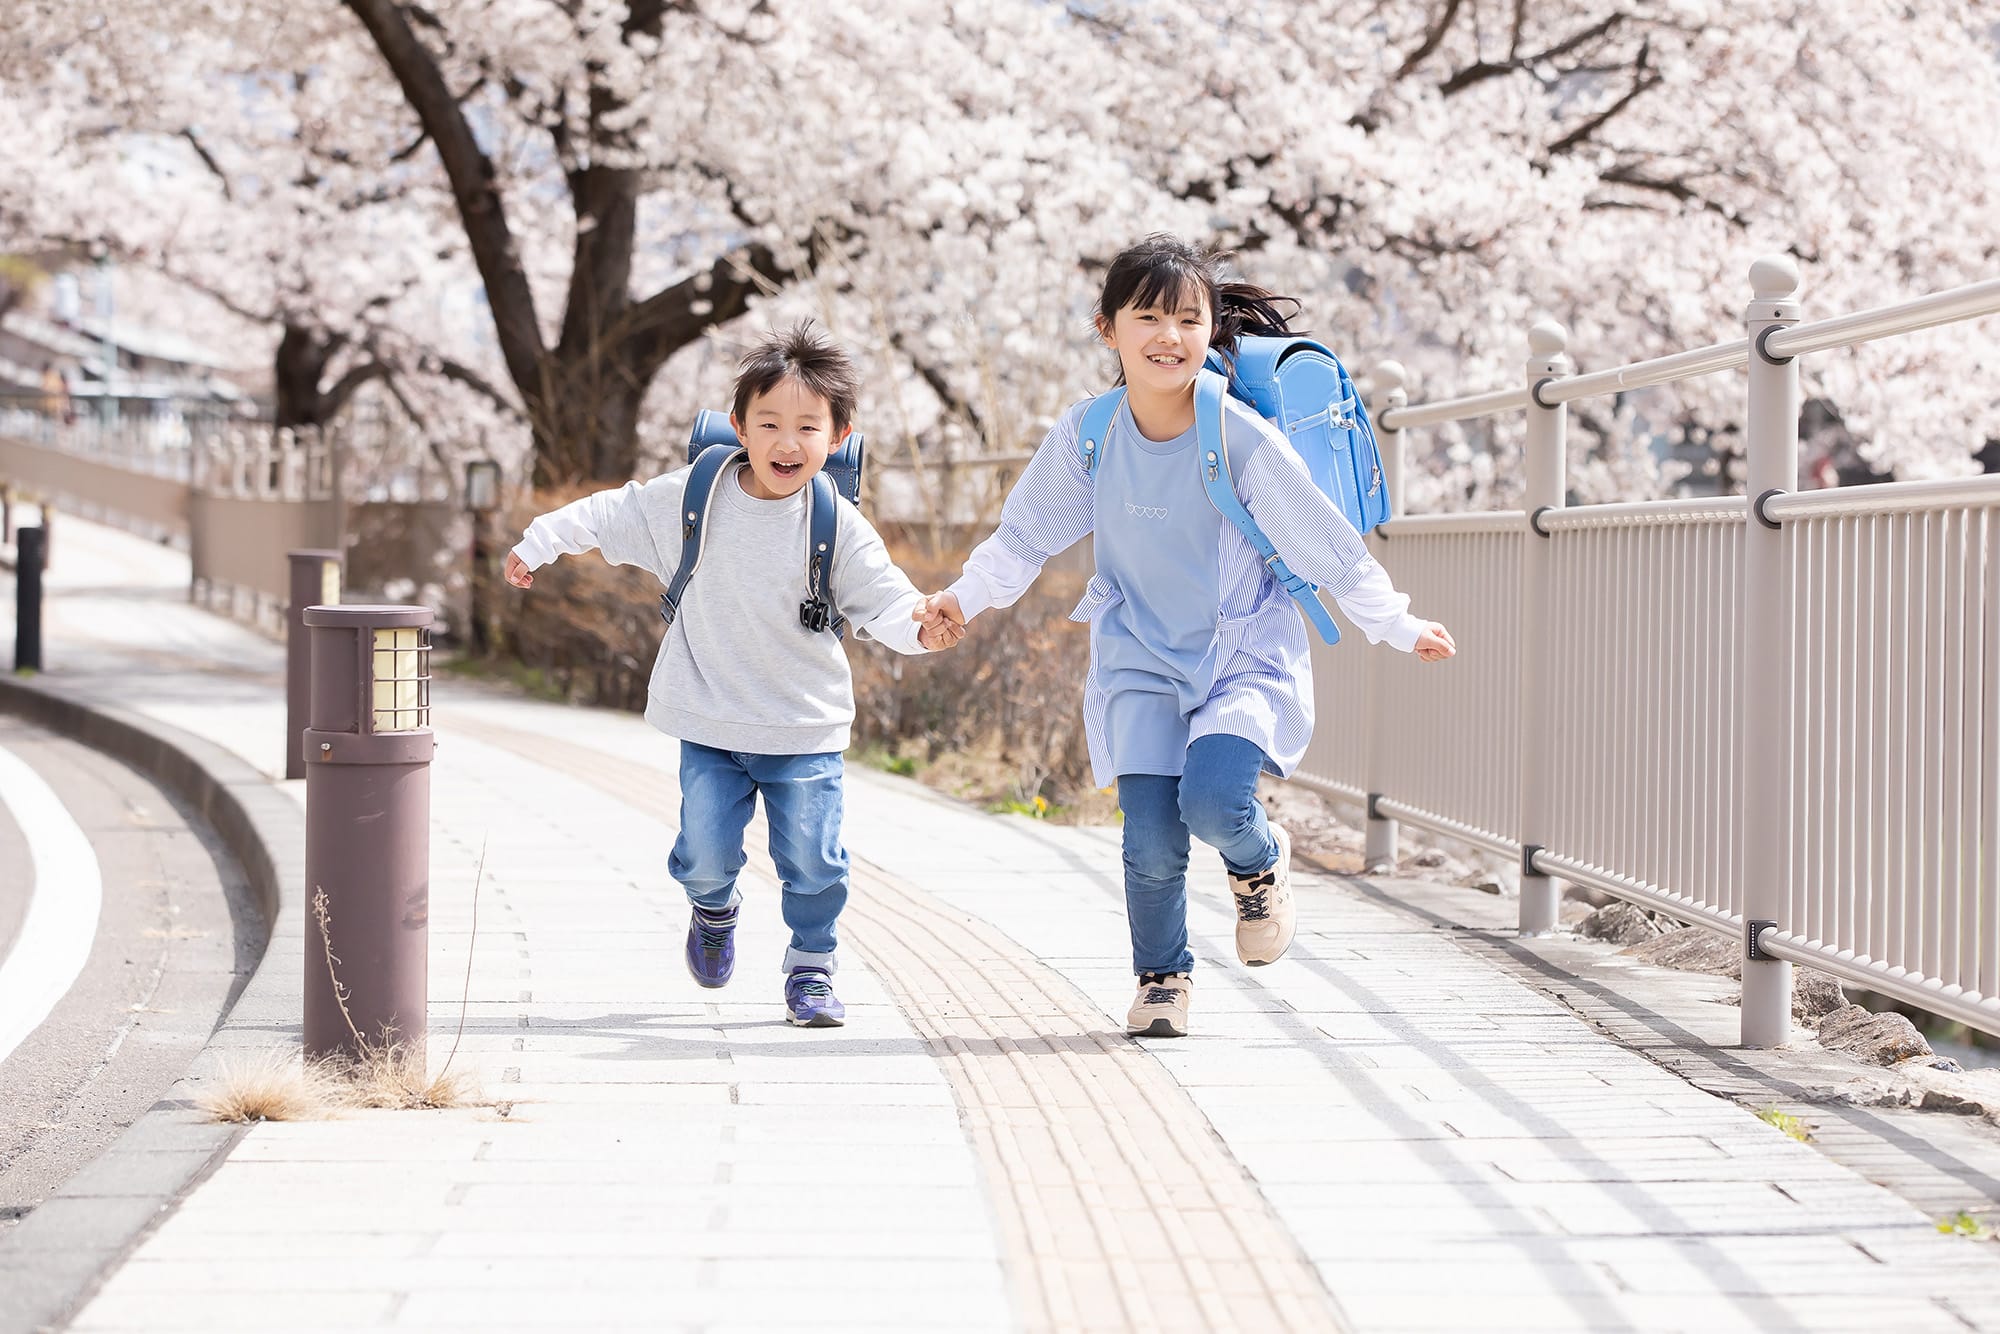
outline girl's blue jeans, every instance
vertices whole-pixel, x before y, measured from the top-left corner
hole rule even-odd
[[[1117,777],[1119,801],[1124,814],[1123,855],[1126,895],[1135,973],[1190,972],[1194,959],[1188,944],[1186,878],[1191,835],[1216,848],[1232,875],[1256,875],[1276,863],[1277,847],[1255,789],[1266,756],[1257,745],[1239,736],[1215,734],[1198,738],[1190,745],[1181,777],[1133,773]]]
[[[849,860],[841,841],[843,765],[841,754],[765,755],[730,752],[682,741],[680,765],[681,829],[671,854],[669,870],[693,904],[710,911],[727,911],[741,902],[736,880],[745,862],[744,835],[760,793],[763,798],[769,831],[769,851],[782,885],[782,917],[793,933],[783,967],[817,966],[831,971],[835,964],[836,920],[848,896]]]

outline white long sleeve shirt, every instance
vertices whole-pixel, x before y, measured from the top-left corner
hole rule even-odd
[[[809,631],[800,623],[799,606],[807,596],[807,488],[781,501],[760,501],[743,490],[737,469],[729,469],[715,483],[699,567],[685,588],[679,613],[663,638],[649,684],[648,721],[664,733],[703,745],[751,754],[811,754],[845,750],[854,714],[852,677],[845,651],[833,633]],[[611,565],[639,565],[666,585],[678,567],[682,542],[681,502],[690,469],[683,468],[657,478],[593,494],[535,519],[513,551],[533,570],[563,555],[598,550]],[[889,557],[881,538],[857,508],[842,499],[830,587],[835,607],[859,633],[908,655],[923,652],[912,612],[922,596]]]
[[[1314,725],[1311,668],[1304,620],[1239,531],[1224,521],[1220,534],[1215,685],[1207,700],[1185,720],[1190,740],[1215,732],[1243,736],[1263,748],[1273,772],[1288,776],[1302,759]],[[1302,461],[1268,422],[1230,398],[1225,423],[1237,494],[1293,571],[1333,595],[1345,616],[1370,639],[1410,652],[1428,622],[1409,614],[1409,598],[1398,592],[1349,522],[1314,484]],[[1045,562],[1091,532],[1095,509],[1094,479],[1084,468],[1076,440],[1087,400],[1068,409],[1049,432],[1003,506],[999,530],[973,551],[952,590],[968,620],[992,607],[1012,605],[1036,579]],[[1117,769],[1105,740],[1107,699],[1098,679],[1094,638],[1093,661],[1084,689],[1084,714],[1097,784],[1110,785]],[[1099,573],[1072,616],[1092,622],[1120,591]],[[1129,407],[1115,418],[1106,448],[1133,448]]]

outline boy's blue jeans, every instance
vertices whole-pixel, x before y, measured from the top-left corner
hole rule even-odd
[[[831,971],[835,967],[836,920],[848,896],[849,860],[841,841],[843,763],[841,754],[765,755],[731,752],[681,741],[681,830],[670,856],[670,873],[695,905],[711,911],[726,911],[741,902],[736,880],[745,862],[744,837],[758,794],[763,796],[769,832],[769,850],[782,885],[782,917],[793,933],[783,967],[817,966]]]
[[[1117,777],[1119,802],[1124,814],[1123,864],[1135,974],[1189,972],[1194,960],[1188,944],[1186,878],[1191,835],[1216,848],[1232,875],[1256,875],[1276,863],[1277,845],[1255,793],[1265,756],[1257,745],[1236,735],[1214,734],[1198,738],[1190,745],[1181,777],[1131,773]]]

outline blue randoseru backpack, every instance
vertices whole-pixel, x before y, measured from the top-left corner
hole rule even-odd
[[[1222,428],[1223,376],[1227,377],[1227,393],[1248,404],[1279,429],[1305,463],[1314,483],[1363,535],[1389,518],[1389,497],[1375,434],[1353,381],[1332,351],[1312,339],[1289,336],[1247,336],[1237,339],[1232,364],[1212,349],[1205,368],[1217,374],[1196,378],[1197,450],[1205,489],[1212,504],[1239,529],[1328,645],[1339,642],[1339,631],[1311,583],[1292,572],[1235,493]],[[1086,471],[1094,475],[1108,431],[1125,392],[1122,387],[1093,400],[1080,422],[1079,445]]]
[[[800,618],[806,629],[843,635],[846,622],[835,611],[829,588],[836,544],[840,498],[858,505],[865,444],[861,432],[852,431],[840,447],[830,453],[823,468],[810,481],[808,540],[805,562],[808,597],[801,603]],[[747,457],[725,413],[705,409],[697,414],[687,447],[692,468],[683,497],[683,537],[679,564],[660,600],[662,616],[670,627],[677,616],[683,594],[701,559],[708,512],[716,480],[729,465]]]

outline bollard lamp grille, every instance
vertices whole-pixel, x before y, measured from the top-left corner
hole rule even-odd
[[[414,731],[428,727],[429,633],[427,628],[378,628],[373,631],[372,699],[373,721],[372,731],[377,734]]]

